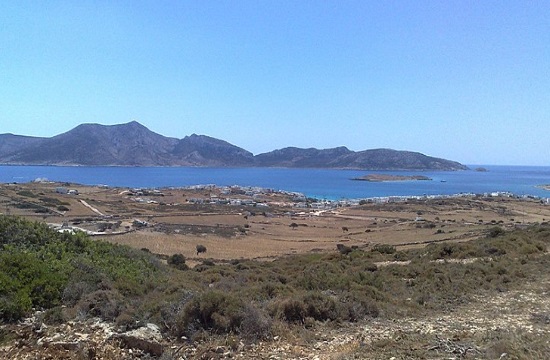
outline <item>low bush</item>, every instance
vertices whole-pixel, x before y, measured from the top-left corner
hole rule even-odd
[[[500,227],[496,226],[488,230],[487,237],[491,238],[495,238],[504,234],[505,234],[505,230]]]
[[[309,292],[302,296],[302,301],[305,306],[305,310],[306,316],[314,319],[320,321],[330,320],[334,320],[338,319],[340,315],[338,307],[336,302],[334,298],[317,291],[313,292]]]
[[[364,292],[345,292],[338,298],[338,303],[340,304],[339,313],[340,319],[353,322],[361,320],[367,317],[375,318],[380,315],[380,310],[375,300],[366,296]]]
[[[118,292],[110,290],[98,290],[86,295],[79,301],[78,306],[81,313],[91,317],[97,317],[109,321],[115,321],[118,316],[125,310],[127,303],[124,299]]]
[[[178,317],[177,331],[180,335],[192,333],[198,330],[209,330],[218,333],[224,333],[239,330],[243,317],[244,305],[240,299],[231,294],[218,291],[207,291],[203,293],[198,294],[185,305]]]
[[[307,312],[306,310],[306,306],[302,300],[297,298],[287,298],[280,300],[276,301],[271,307],[271,314],[272,316],[283,320],[289,322],[298,322],[303,323],[305,320]]]
[[[391,245],[383,244],[378,244],[373,247],[372,251],[381,253],[382,254],[393,254],[397,251],[395,247]]]
[[[168,258],[167,263],[175,268],[179,270],[188,270],[189,268],[185,262],[186,261],[185,257],[181,254],[174,254]]]
[[[337,249],[341,254],[346,255],[352,252],[353,250],[352,248],[347,246],[343,244],[337,244]]]
[[[244,306],[242,316],[241,324],[238,330],[245,340],[253,342],[267,339],[272,333],[273,320],[270,316],[259,308],[251,304],[249,304]]]

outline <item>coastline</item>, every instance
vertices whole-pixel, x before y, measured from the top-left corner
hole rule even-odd
[[[550,184],[550,167],[535,167],[500,166],[490,167],[488,172],[461,171],[451,172],[444,171],[422,172],[417,173],[392,171],[371,171],[377,175],[403,176],[422,175],[434,179],[430,181],[350,181],[351,178],[365,176],[365,171],[351,170],[280,168],[256,168],[152,167],[40,166],[25,166],[5,165],[0,167],[0,183],[27,183],[39,178],[54,181],[90,185],[107,185],[112,187],[151,188],[185,187],[200,184],[213,184],[220,187],[225,186],[261,187],[267,189],[277,189],[301,193],[309,197],[334,200],[400,197],[453,196],[457,194],[488,194],[500,192],[510,193],[519,196],[533,196],[543,198],[549,198],[548,189],[540,187],[540,184]]]

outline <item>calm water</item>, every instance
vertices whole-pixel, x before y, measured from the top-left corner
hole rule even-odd
[[[550,167],[494,166],[484,166],[488,172],[465,171],[449,172],[368,171],[316,169],[246,168],[221,168],[105,167],[12,166],[0,166],[0,182],[28,182],[40,178],[57,181],[96,185],[101,184],[124,187],[177,187],[201,184],[256,186],[273,189],[302,192],[308,196],[327,199],[362,198],[385,196],[428,195],[449,195],[463,193],[482,193],[500,191],[505,191],[520,195],[531,195],[550,198],[550,192],[536,187],[536,185],[550,184]],[[352,178],[373,173],[407,175],[426,175],[434,181],[385,182],[381,183],[349,180]]]

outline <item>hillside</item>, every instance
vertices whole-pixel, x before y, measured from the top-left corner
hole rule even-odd
[[[185,163],[196,166],[247,166],[253,162],[253,154],[247,151],[222,140],[202,135],[193,134],[180,140],[171,153],[176,157]]]
[[[328,149],[303,148],[290,147],[261,154],[255,156],[250,152],[225,141],[202,135],[195,134],[179,139],[164,136],[151,131],[136,121],[125,124],[113,125],[83,124],[65,133],[49,138],[37,138],[7,134],[0,135],[0,164],[37,165],[169,166],[259,167],[333,168],[384,170],[464,170],[468,168],[457,162],[431,157],[420,153],[387,149],[378,149],[355,152],[343,147]]]
[[[255,156],[257,166],[287,167],[310,168],[331,168],[354,169],[385,170],[466,170],[467,167],[457,162],[428,156],[420,153],[407,151],[401,151],[389,149],[373,149],[356,152],[348,150],[345,146],[336,148],[320,150],[312,148],[308,149],[292,148],[286,148]]]
[[[146,249],[140,250],[90,239],[81,233],[74,235],[56,233],[43,224],[0,215],[0,314],[0,358],[7,359],[152,359],[216,359],[229,358],[252,359],[325,359],[444,358],[525,359],[544,358],[548,352],[550,304],[547,297],[550,229],[545,224],[508,232],[496,227],[484,237],[470,242],[433,244],[422,249],[398,251],[390,245],[328,253],[315,253],[277,258],[267,263],[243,259],[220,263],[206,258],[194,268],[188,268],[182,255],[170,256],[166,264]]]
[[[17,151],[33,144],[36,144],[44,140],[44,138],[24,136],[19,135],[7,134],[0,134],[0,154],[9,154]]]

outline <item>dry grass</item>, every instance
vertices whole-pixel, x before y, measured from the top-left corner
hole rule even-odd
[[[199,197],[209,198],[211,194],[217,195],[214,190],[202,190],[198,191],[167,189],[162,197],[148,197],[160,204],[139,203],[125,193],[125,189],[72,185],[67,187],[79,189],[80,196],[68,196],[55,193],[55,188],[62,184],[14,184],[0,186],[0,211],[55,223],[78,221],[81,227],[96,231],[100,223],[106,221],[80,202],[84,200],[101,212],[122,222],[122,227],[130,225],[135,218],[149,222],[153,226],[124,235],[104,237],[109,241],[129,245],[136,248],[146,248],[153,252],[165,255],[181,253],[191,260],[205,257],[222,260],[235,259],[266,259],[295,254],[324,251],[333,251],[338,243],[367,249],[377,244],[389,244],[404,249],[441,241],[467,241],[478,237],[496,224],[509,229],[524,224],[540,223],[550,220],[550,207],[533,200],[520,200],[503,197],[497,198],[462,198],[438,200],[412,200],[407,202],[382,204],[368,204],[356,207],[339,208],[319,213],[313,211],[273,206],[267,209],[261,209],[223,205],[194,205],[186,203],[186,199]],[[70,210],[62,215],[55,213],[37,213],[32,209],[20,209],[17,204],[26,201],[40,205],[39,196],[46,196],[65,202]],[[199,243],[208,248],[206,255],[196,256],[195,247]],[[264,197],[274,201],[288,200],[278,194]],[[35,198],[17,195],[23,193],[37,194]],[[419,216],[425,221],[414,221]]]

